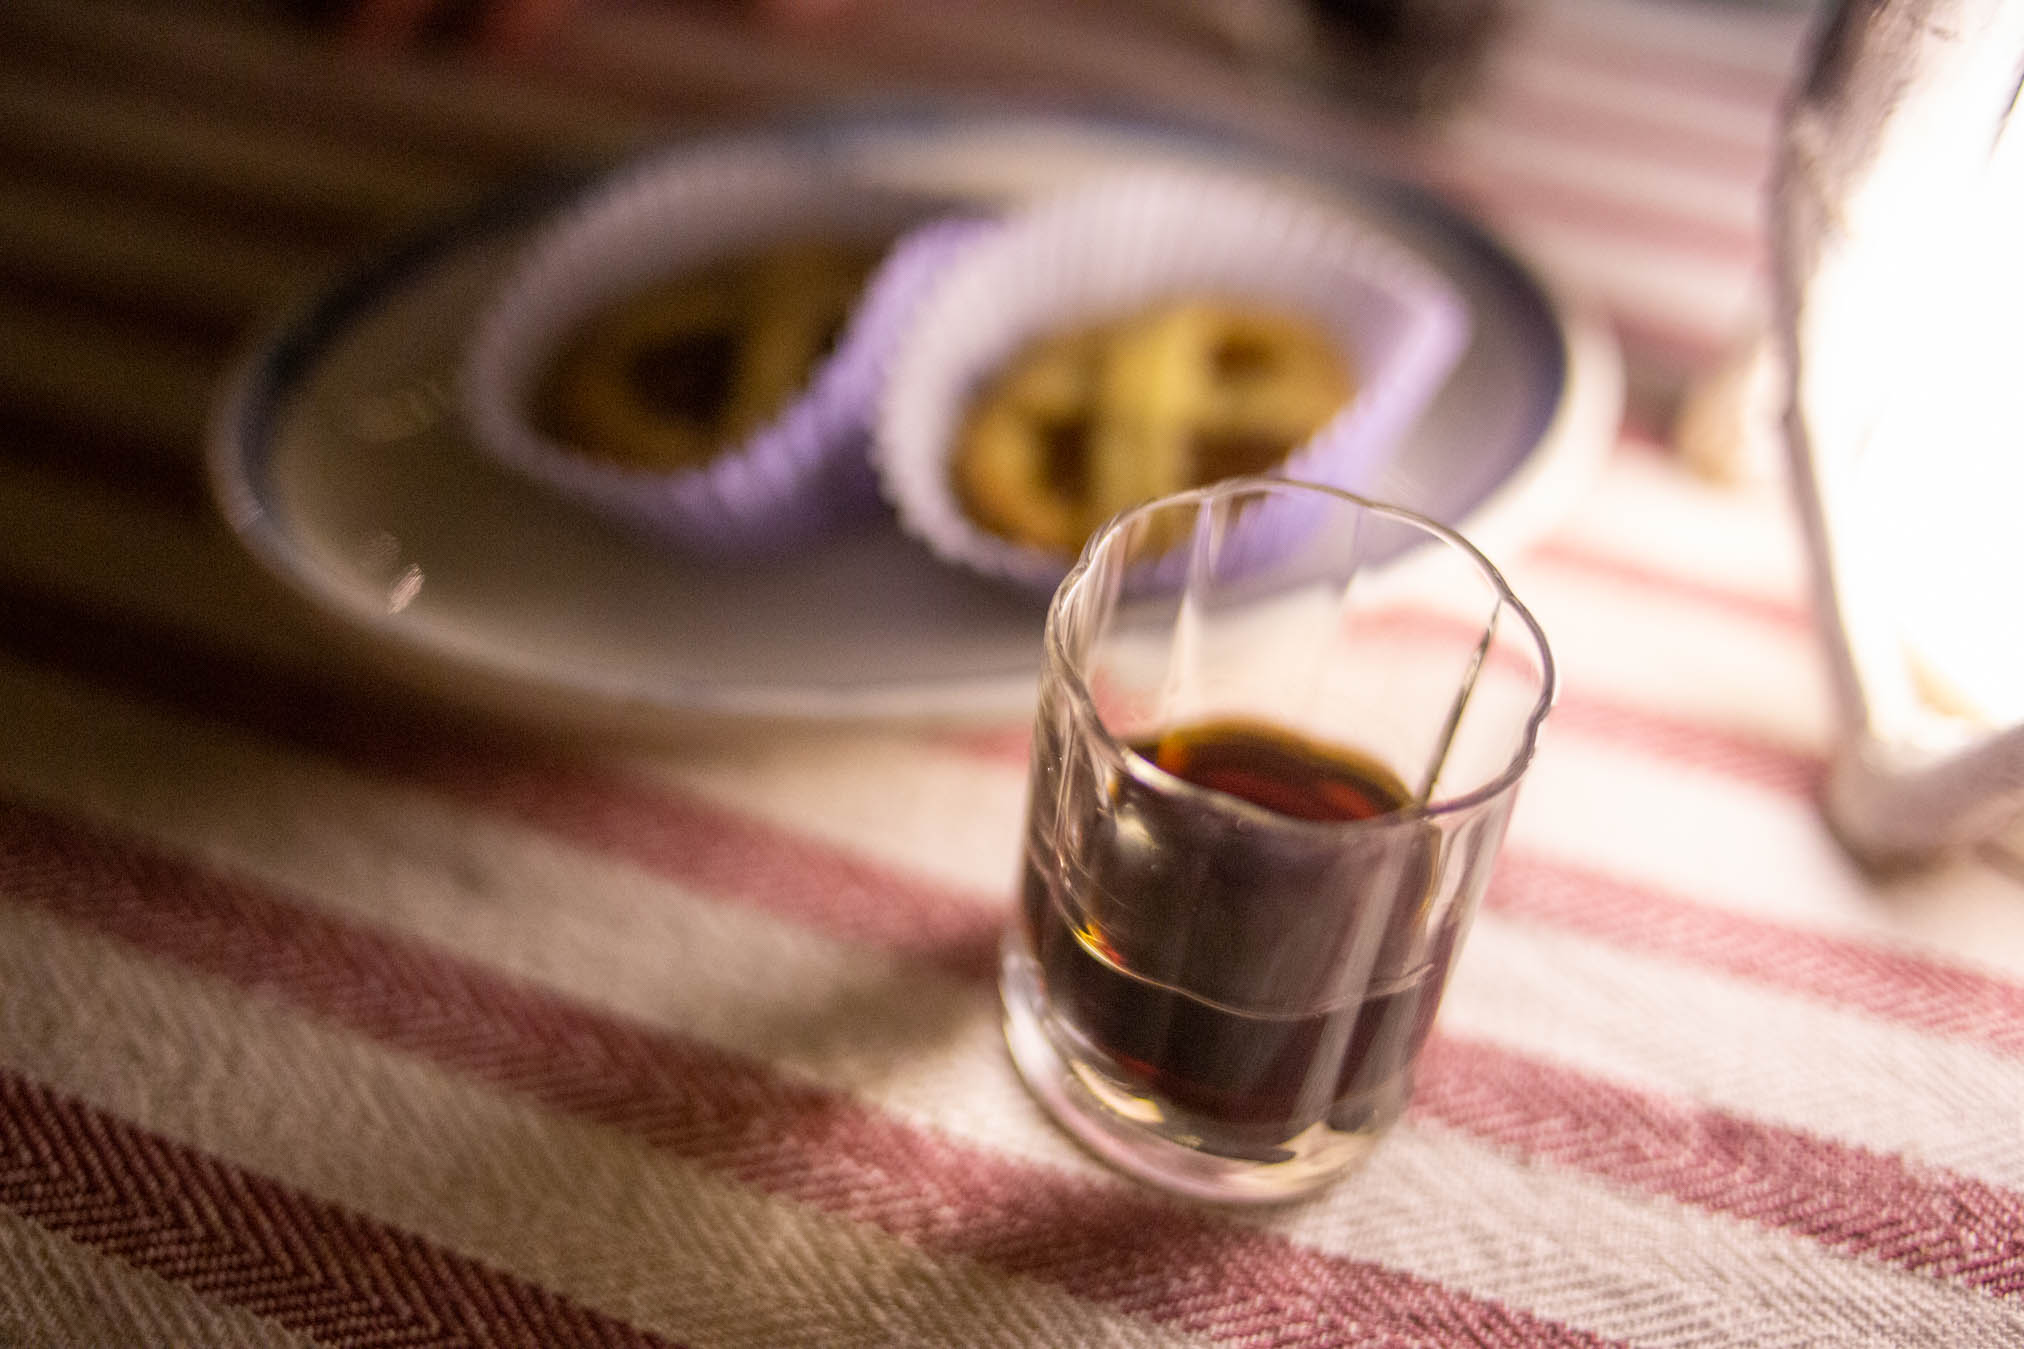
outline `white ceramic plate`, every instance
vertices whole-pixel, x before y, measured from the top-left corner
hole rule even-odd
[[[399,672],[471,699],[563,722],[650,730],[723,717],[1009,719],[1029,709],[1037,669],[1042,608],[1035,600],[947,568],[885,522],[786,560],[757,566],[702,565],[505,473],[472,448],[455,415],[451,380],[475,311],[555,194],[529,193],[415,241],[338,286],[257,349],[224,394],[214,426],[212,484],[227,521],[255,556]],[[1328,198],[1393,231],[1455,282],[1472,307],[1471,345],[1376,494],[1455,525],[1495,559],[1551,524],[1611,445],[1621,407],[1621,366],[1607,333],[1554,300],[1529,271],[1473,223],[1419,193],[1391,184],[1308,173],[1237,146],[1144,126],[1041,116],[870,116],[750,135],[820,138],[832,163],[867,180],[996,205],[1128,164],[1210,162]]]

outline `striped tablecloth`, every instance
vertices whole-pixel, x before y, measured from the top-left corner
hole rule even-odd
[[[453,56],[351,56],[257,5],[7,0],[0,27],[0,1343],[28,1345],[692,1345],[2024,1345],[2024,884],[2000,857],[1965,857],[1916,876],[1866,877],[1837,851],[1811,801],[1832,727],[1793,525],[1776,479],[1710,484],[1661,444],[1666,399],[1751,328],[1762,291],[1757,189],[1806,16],[1791,9],[1564,0],[1515,9],[1472,98],[1440,128],[1389,148],[1616,316],[1641,391],[1618,453],[1553,535],[1504,563],[1555,639],[1566,691],[1440,1018],[1408,1119],[1359,1174],[1295,1208],[1230,1212],[1173,1204],[1108,1174],[1043,1121],[999,1046],[990,956],[1008,905],[1024,787],[1024,728],[723,730],[670,748],[560,742],[422,701],[356,666],[235,548],[202,499],[198,429],[222,364],[249,327],[362,251],[533,166],[597,160],[673,128],[889,83],[894,64],[1022,88],[1113,86],[1323,142],[1336,123],[1177,47],[1121,63],[1118,30],[1078,11],[1010,55],[931,7],[810,42],[758,42],[732,13],[657,5],[586,8],[538,58],[504,69]]]

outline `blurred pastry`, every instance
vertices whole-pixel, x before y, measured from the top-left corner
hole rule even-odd
[[[878,258],[870,248],[804,241],[729,260],[643,288],[592,314],[569,335],[537,386],[532,413],[537,425],[558,443],[589,457],[635,470],[670,471],[701,466],[766,425],[804,388],[812,372],[833,348]]]
[[[970,227],[939,198],[873,185],[835,164],[823,139],[734,137],[679,144],[622,165],[554,208],[515,251],[473,327],[459,374],[459,403],[476,447],[516,474],[693,555],[724,559],[778,556],[832,531],[870,523],[881,509],[867,443],[893,349]]]
[[[1149,169],[1091,179],[1011,213],[949,261],[897,342],[876,425],[872,463],[901,528],[947,562],[1046,595],[1062,582],[1088,534],[1121,508],[1238,474],[1271,472],[1351,492],[1369,491],[1467,346],[1470,314],[1453,284],[1367,220],[1319,196],[1232,174]]]
[[[1298,315],[1241,303],[1194,298],[1172,301],[1121,319],[1057,334],[1029,344],[986,384],[970,407],[951,465],[957,497],[975,524],[1012,541],[1071,558],[1091,532],[1113,514],[1149,499],[1232,476],[1272,471],[1349,403],[1355,385],[1347,358],[1317,324]]]

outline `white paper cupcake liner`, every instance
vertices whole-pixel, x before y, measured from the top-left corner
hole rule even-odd
[[[877,514],[881,506],[867,457],[869,433],[889,357],[911,313],[933,278],[974,226],[961,220],[932,221],[936,203],[869,190],[829,172],[814,151],[757,145],[685,149],[646,160],[595,189],[531,242],[478,322],[461,372],[460,405],[478,445],[514,470],[611,516],[703,555],[736,556],[777,552],[831,528]],[[547,437],[527,414],[533,388],[560,344],[584,318],[631,292],[692,268],[790,241],[878,242],[899,237],[869,280],[834,349],[795,398],[765,426],[700,467],[673,472],[635,469],[593,460]]]
[[[1362,492],[1375,482],[1400,438],[1432,399],[1466,345],[1470,322],[1465,302],[1447,280],[1389,236],[1344,210],[1232,176],[1151,170],[1112,178],[1036,204],[975,239],[950,261],[917,309],[891,360],[872,452],[881,487],[906,529],[946,561],[1042,591],[1055,587],[1073,560],[987,532],[967,518],[951,480],[950,457],[976,390],[1025,344],[1044,335],[1187,296],[1214,296],[1304,315],[1327,331],[1355,367],[1356,391],[1343,410],[1281,464],[1274,474]],[[1256,537],[1232,542],[1239,548],[1260,546]]]

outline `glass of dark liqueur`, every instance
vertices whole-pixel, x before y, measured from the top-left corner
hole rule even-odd
[[[1271,1201],[1308,1192],[1365,1156],[1406,1105],[1412,1072],[1554,695],[1554,666],[1541,628],[1486,559],[1455,533],[1413,514],[1324,488],[1268,479],[1236,479],[1127,512],[1092,539],[1050,608],[1032,758],[1021,906],[1005,937],[1001,975],[1007,1038],[1017,1067],[1036,1096],[1074,1136],[1119,1168],[1172,1190],[1212,1200]]]

